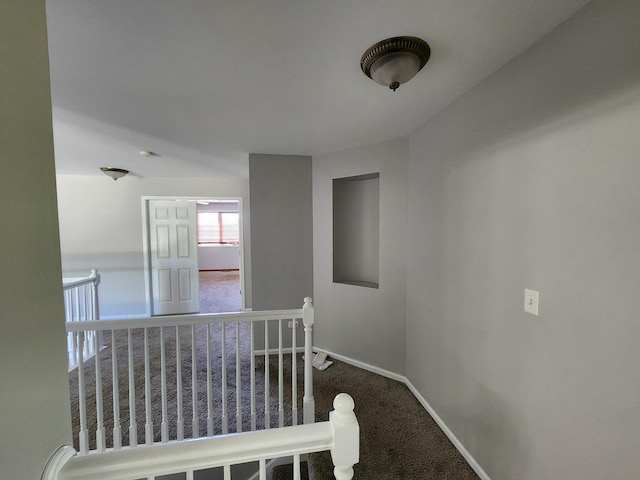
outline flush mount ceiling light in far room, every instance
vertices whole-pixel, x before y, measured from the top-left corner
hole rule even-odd
[[[114,181],[128,174],[130,172],[127,170],[118,168],[108,167],[101,167],[100,170],[108,176],[112,178],[113,178]]]
[[[146,150],[141,150],[138,152],[140,156],[148,158],[149,157],[151,157],[160,156],[160,155],[152,151]]]
[[[380,85],[387,86],[394,91],[401,85],[412,79],[424,66],[430,58],[431,50],[429,45],[423,40],[416,37],[402,36],[385,39],[373,45],[364,52],[360,62],[362,71],[370,78]]]

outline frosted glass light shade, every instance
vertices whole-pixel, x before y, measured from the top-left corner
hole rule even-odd
[[[393,53],[381,57],[371,65],[370,72],[371,78],[377,83],[384,86],[389,86],[395,82],[399,84],[405,83],[414,77],[420,69],[420,59],[416,56],[412,54],[403,52]]]
[[[364,73],[380,85],[385,85],[395,91],[399,86],[413,78],[424,66],[430,57],[430,46],[424,41],[416,37],[393,37],[374,44],[364,53],[361,59],[361,67]]]
[[[127,170],[118,168],[110,167],[100,167],[101,171],[114,180],[116,180],[128,174],[130,172]]]

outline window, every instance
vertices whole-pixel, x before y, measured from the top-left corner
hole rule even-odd
[[[198,244],[224,244],[239,245],[239,212],[197,212],[197,230]]]

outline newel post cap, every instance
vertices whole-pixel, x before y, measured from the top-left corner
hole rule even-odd
[[[333,403],[335,410],[330,413],[330,423],[332,424],[334,436],[334,444],[331,453],[332,459],[335,467],[347,468],[351,467],[359,461],[359,425],[354,410],[354,402],[352,397],[344,392],[336,396]]]

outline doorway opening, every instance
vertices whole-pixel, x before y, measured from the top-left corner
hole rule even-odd
[[[200,313],[215,313],[239,311],[242,309],[241,298],[240,273],[240,207],[239,200],[219,199],[196,200],[197,218],[197,228],[200,306]]]
[[[243,290],[244,278],[242,198],[233,197],[142,197],[143,229],[147,307],[150,316],[173,314],[226,312],[243,310],[245,306]]]

